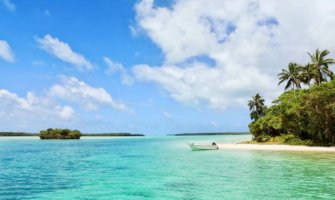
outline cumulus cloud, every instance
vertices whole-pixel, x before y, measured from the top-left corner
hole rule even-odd
[[[274,80],[269,77],[262,75],[257,68],[252,68],[240,69],[245,70],[239,74],[241,75],[234,74],[226,70],[216,68],[212,68],[202,63],[192,63],[190,67],[183,68],[175,66],[167,65],[159,67],[151,67],[147,65],[141,65],[135,66],[133,70],[138,80],[155,82],[159,84],[170,93],[171,97],[178,101],[182,102],[186,104],[200,105],[203,103],[208,104],[210,107],[223,109],[231,105],[237,105],[237,106],[245,104],[245,98],[248,98],[245,93],[254,93],[258,91],[258,88],[262,88],[263,92],[271,93]],[[254,85],[254,88],[250,88],[250,85]]]
[[[196,105],[204,103],[214,108],[222,108],[235,105],[245,105],[249,97],[257,92],[265,95],[267,99],[273,99],[281,90],[277,85],[277,73],[291,61],[302,62],[307,62],[307,51],[313,51],[317,48],[327,49],[333,52],[335,48],[335,27],[331,25],[335,23],[335,4],[330,0],[311,1],[307,3],[302,0],[293,1],[257,0],[217,0],[207,1],[177,0],[169,7],[160,7],[154,4],[154,0],[141,0],[135,7],[137,14],[136,19],[138,27],[156,44],[160,47],[165,56],[165,62],[160,66],[138,65],[133,68],[133,72],[138,80],[154,82],[160,85],[177,101]]]
[[[78,69],[83,70],[88,70],[93,68],[93,64],[82,55],[72,50],[72,49],[69,44],[66,43],[61,41],[57,38],[51,36],[51,35],[47,34],[42,38],[37,38],[37,41],[41,49],[45,50],[45,51],[59,59],[63,61],[71,64],[77,67]]]
[[[103,59],[108,68],[106,70],[106,74],[110,75],[119,74],[121,75],[121,79],[123,84],[127,85],[131,85],[133,82],[132,78],[131,77],[128,73],[128,70],[124,68],[122,64],[114,61],[108,57],[104,57]]]
[[[64,119],[68,119],[72,117],[74,113],[74,111],[72,107],[68,106],[64,106],[64,107],[63,107],[60,106],[56,107],[58,111],[58,115],[62,118]]]
[[[0,89],[0,125],[2,130],[11,131],[35,131],[46,128],[53,127],[68,127],[68,125],[76,120],[75,113],[74,109],[68,105],[60,105],[56,102],[46,96],[36,96],[33,92],[28,92],[26,96],[20,96],[13,92],[4,89]]]
[[[21,97],[15,93],[9,91],[4,89],[0,89],[0,102],[1,114],[2,122],[7,119],[11,119],[17,122],[21,119],[29,120],[27,119],[36,120],[41,119],[39,120],[43,121],[43,119],[54,120],[68,120],[72,118],[74,114],[74,110],[69,106],[62,106],[55,104],[49,99],[46,97],[38,97],[31,92],[27,93],[26,97]]]
[[[8,10],[12,12],[14,12],[16,9],[16,5],[15,4],[10,1],[12,0],[2,0],[2,2],[7,9]]]
[[[14,62],[15,60],[14,55],[11,49],[9,44],[5,41],[4,40],[0,40],[0,58],[1,58],[6,61],[9,62]]]
[[[37,95],[32,92],[27,92],[26,96],[21,96],[14,92],[9,91],[5,89],[0,89],[0,127],[12,129],[15,127],[15,130],[38,130],[42,128],[55,127],[72,127],[85,118],[82,115],[93,113],[90,111],[102,108],[105,106],[127,113],[129,110],[126,105],[115,101],[109,93],[104,88],[95,88],[73,77],[62,76],[59,84],[55,84],[44,92]],[[84,107],[81,110],[80,105]]]
[[[62,76],[61,80],[62,80],[60,84],[56,84],[51,87],[49,93],[50,96],[81,104],[85,109],[90,110],[97,110],[100,106],[105,105],[110,106],[115,109],[123,111],[128,110],[125,104],[117,102],[113,99],[112,95],[102,88],[97,88],[93,87],[82,81],[81,81],[74,77],[70,77]]]

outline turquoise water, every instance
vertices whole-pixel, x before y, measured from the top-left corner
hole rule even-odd
[[[335,199],[335,153],[290,152],[243,150],[191,151],[186,143],[195,142],[226,142],[237,141],[249,138],[249,136],[198,136],[196,137],[158,137],[99,139],[87,139],[67,141],[42,141],[35,139],[0,139],[0,199],[41,199],[45,200],[72,199],[185,199],[191,200],[206,199]]]

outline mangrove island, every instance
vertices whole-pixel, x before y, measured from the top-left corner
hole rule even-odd
[[[50,129],[40,131],[40,135],[39,133],[40,139],[80,139],[81,135],[81,133],[79,130],[61,129],[56,129],[48,128]]]

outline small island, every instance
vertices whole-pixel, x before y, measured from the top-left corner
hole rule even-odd
[[[56,129],[48,128],[50,129],[40,131],[40,135],[39,133],[40,139],[80,139],[81,135],[81,133],[79,130],[61,129]]]
[[[250,116],[253,121],[249,125],[250,131],[253,136],[253,140],[245,143],[280,144],[315,146],[335,146],[335,77],[329,66],[335,63],[335,60],[327,57],[330,51],[326,50],[321,51],[316,50],[314,54],[308,53],[311,60],[309,64],[303,65],[295,63],[289,63],[287,69],[283,69],[278,75],[279,79],[279,85],[286,82],[285,92],[272,102],[273,106],[266,107],[264,103],[265,101],[261,95],[257,94],[247,103],[251,112]]]

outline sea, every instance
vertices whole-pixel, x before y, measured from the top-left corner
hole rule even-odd
[[[234,200],[243,199],[273,199],[277,200],[298,199],[335,199],[335,153],[274,151],[248,150],[231,150],[193,151],[187,146],[191,143],[208,144],[213,142],[220,143],[228,143],[251,139],[251,135],[227,135],[223,136],[175,136],[153,137],[83,137],[79,140],[40,140],[36,137],[0,137],[0,200],[69,200],[73,199],[94,200],[105,200],[109,199],[122,200],[180,200],[211,200],[230,199]]]

